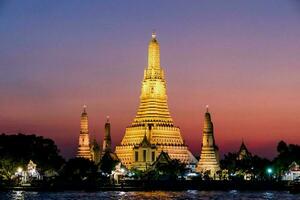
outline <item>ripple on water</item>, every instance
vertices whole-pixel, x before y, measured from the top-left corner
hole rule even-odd
[[[188,190],[186,191],[178,192],[164,191],[142,192],[122,192],[118,191],[106,192],[80,192],[76,191],[60,192],[38,192],[20,191],[0,192],[0,199],[7,200],[72,200],[76,199],[85,200],[111,200],[109,199],[118,200],[141,200],[139,199],[148,200],[169,200],[173,199],[184,200],[224,200],[279,200],[300,200],[300,194],[291,194],[287,192],[263,191],[264,192],[242,191],[233,190],[229,191],[206,191]]]

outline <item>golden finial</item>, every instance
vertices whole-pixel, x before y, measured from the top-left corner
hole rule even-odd
[[[209,105],[206,105],[206,111],[208,114],[209,110]]]
[[[107,123],[109,123],[110,117],[111,116],[106,116]]]

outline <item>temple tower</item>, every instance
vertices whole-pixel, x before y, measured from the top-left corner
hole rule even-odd
[[[89,138],[88,123],[88,116],[86,110],[87,105],[84,105],[82,114],[81,115],[80,126],[79,143],[77,154],[76,158],[77,157],[80,157],[88,159],[92,160],[91,159],[90,144]]]
[[[100,148],[98,144],[96,139],[95,138],[92,142],[90,149],[91,153],[91,160],[95,162],[95,164],[98,164],[100,161]]]
[[[112,151],[111,144],[111,132],[110,134],[111,128],[109,118],[109,116],[107,116],[107,120],[105,124],[105,133],[103,142],[102,155],[106,152],[110,152]]]
[[[148,65],[144,71],[144,76],[142,84],[140,99],[140,104],[138,108],[136,116],[131,125],[126,128],[125,133],[120,145],[116,146],[116,153],[121,161],[126,167],[131,168],[135,159],[134,148],[142,142],[145,135],[150,144],[156,145],[156,151],[155,155],[159,155],[161,151],[167,152],[172,159],[178,159],[184,163],[188,163],[195,159],[189,152],[185,143],[181,136],[179,128],[173,124],[173,121],[170,115],[167,102],[166,83],[164,71],[160,64],[160,47],[155,33],[152,33],[152,37],[148,46]]]
[[[248,150],[243,140],[242,139],[242,143],[241,145],[238,153],[237,154],[237,160],[241,160],[248,159],[252,157],[252,155]]]
[[[216,172],[220,170],[219,161],[218,149],[215,143],[214,134],[213,124],[211,118],[211,116],[208,110],[208,106],[205,114],[203,131],[202,146],[201,154],[199,163],[198,163],[196,171],[203,173],[208,172],[211,177],[215,177],[216,173]]]

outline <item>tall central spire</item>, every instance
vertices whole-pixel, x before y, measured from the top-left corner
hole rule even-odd
[[[148,65],[144,70],[144,75],[141,89],[140,102],[136,116],[134,119],[132,124],[126,128],[125,134],[121,142],[121,144],[116,147],[116,153],[123,164],[130,168],[131,167],[139,167],[144,170],[142,166],[147,167],[151,155],[151,162],[155,161],[155,156],[159,155],[161,151],[167,152],[172,159],[178,159],[182,162],[189,163],[193,158],[189,152],[181,136],[179,128],[175,126],[171,117],[168,106],[167,99],[166,81],[164,75],[164,71],[160,64],[160,47],[155,33],[153,33],[148,46]],[[144,157],[143,162],[139,159],[143,157],[138,152],[139,150],[135,148],[146,141],[150,143],[147,153],[143,153]]]
[[[160,51],[159,44],[156,37],[156,33],[152,33],[152,37],[149,43],[148,50],[148,67],[144,71],[144,78],[142,82],[142,86],[140,100],[140,105],[134,122],[138,124],[148,122],[152,123],[154,121],[166,123],[173,125],[172,119],[170,115],[167,103],[166,82],[164,75],[164,70],[160,66]]]
[[[160,47],[158,42],[156,38],[156,34],[154,31],[152,34],[152,38],[149,44],[148,49],[148,69],[160,69]]]

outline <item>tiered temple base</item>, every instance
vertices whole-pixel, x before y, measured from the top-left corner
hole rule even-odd
[[[122,141],[121,145],[116,147],[116,153],[121,161],[126,167],[131,168],[134,161],[134,145],[137,145],[141,143],[145,135],[145,133],[151,144],[156,145],[156,151],[155,153],[156,157],[163,151],[168,153],[171,159],[177,159],[184,163],[189,163],[192,159],[189,153],[187,146],[184,144],[180,135],[179,128],[175,127],[169,127],[156,125],[150,130],[145,128],[145,126],[131,127],[127,127],[125,135]]]

